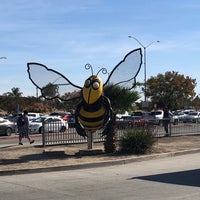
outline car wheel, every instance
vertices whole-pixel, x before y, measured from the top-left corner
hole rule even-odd
[[[42,127],[39,128],[39,133],[42,134]]]
[[[178,121],[179,120],[175,119],[173,124],[176,125],[178,125]]]
[[[11,128],[7,128],[5,131],[6,136],[10,136],[12,133],[12,129]]]
[[[64,126],[62,126],[60,130],[60,132],[65,132],[66,131],[66,127]]]

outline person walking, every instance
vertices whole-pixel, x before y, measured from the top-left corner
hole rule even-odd
[[[28,115],[28,111],[26,110],[25,109],[23,115],[19,117],[17,123],[19,134],[19,145],[23,145],[22,140],[22,138],[27,138],[29,140],[30,144],[34,143],[34,140],[31,139],[29,135],[29,124]]]
[[[170,115],[168,109],[164,108],[163,111],[164,111],[163,118],[163,124],[165,132],[165,135],[166,137],[169,136],[168,128],[170,120]]]

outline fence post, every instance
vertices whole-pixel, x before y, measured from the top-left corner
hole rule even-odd
[[[92,132],[88,132],[88,136],[87,140],[88,144],[88,149],[93,149],[93,133]]]
[[[170,119],[169,126],[169,136],[171,136],[172,128],[171,124],[172,124],[171,120]]]
[[[45,134],[44,127],[44,120],[42,123],[42,130],[41,128],[42,136],[42,142],[44,148],[46,144]]]

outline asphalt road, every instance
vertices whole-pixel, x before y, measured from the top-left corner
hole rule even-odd
[[[30,200],[87,200],[147,200],[153,200],[157,199],[162,200],[199,200],[200,194],[200,153],[179,156],[149,160],[122,165],[113,166],[109,167],[95,168],[80,170],[66,171],[45,173],[5,176],[1,177],[0,182],[0,199],[5,200],[19,200],[23,199]]]

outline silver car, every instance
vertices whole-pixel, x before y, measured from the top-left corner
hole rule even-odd
[[[187,122],[191,122],[196,123],[200,122],[200,112],[194,111],[192,112],[190,112],[187,117]]]
[[[4,135],[9,136],[13,133],[15,132],[15,124],[9,120],[7,119],[3,119],[5,118],[0,117],[0,135]]]
[[[43,127],[44,129],[44,132],[64,132],[67,128],[68,130],[68,122],[63,120],[59,117],[51,116],[42,116],[38,118],[32,120],[29,124],[30,133],[42,133]],[[44,127],[43,126],[44,124]]]

